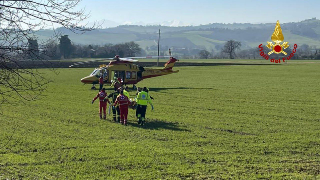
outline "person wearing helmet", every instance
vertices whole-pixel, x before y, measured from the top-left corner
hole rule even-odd
[[[117,73],[116,74],[115,72],[114,77],[112,81],[111,86],[115,87],[114,88],[114,92],[115,91],[119,90],[117,89],[121,87],[121,82],[119,82],[119,78],[116,77],[118,76]]]
[[[99,84],[100,86],[99,91],[101,91],[103,87],[104,82],[103,77],[103,75],[101,75],[99,79]]]
[[[127,121],[128,109],[130,102],[128,97],[124,95],[123,91],[122,89],[120,93],[117,97],[115,103],[114,101],[114,105],[115,107],[118,103],[119,104],[120,110],[120,120],[121,124],[126,125],[127,125]]]
[[[117,55],[113,58],[113,60],[120,61],[120,57],[121,56]]]
[[[112,108],[113,118],[114,122],[119,122],[120,124],[120,109],[118,105],[115,106],[113,105],[116,100],[117,96],[118,96],[120,91],[117,88],[117,90],[110,94],[109,94],[108,98],[111,98],[112,104]]]
[[[137,88],[136,97],[142,90],[142,88],[140,87]]]
[[[140,125],[143,126],[145,122],[145,117],[147,105],[149,103],[151,106],[153,111],[154,108],[152,103],[150,99],[150,97],[146,91],[147,91],[147,89],[145,86],[142,91],[138,93],[137,100],[137,105],[138,103],[137,110],[138,120],[138,124],[142,124]]]
[[[138,95],[142,90],[142,88],[140,87],[137,88],[136,97],[134,99],[135,108],[136,112],[136,118],[139,120],[138,113],[139,115],[139,112],[137,108],[138,104],[137,106],[137,99]],[[139,122],[137,123],[141,124]]]
[[[105,88],[103,88],[97,95],[97,96],[93,98],[92,103],[93,104],[96,99],[99,98],[100,102],[99,107],[99,111],[100,119],[102,119],[102,109],[103,111],[103,115],[104,113],[103,119],[106,119],[106,109],[107,103],[106,105],[107,101],[110,105],[110,102],[107,97],[107,93],[105,92]]]

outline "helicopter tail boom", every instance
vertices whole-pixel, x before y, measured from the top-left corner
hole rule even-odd
[[[179,60],[173,57],[170,57],[170,58],[164,66],[164,69],[167,70],[171,70],[173,67],[175,63],[175,62],[179,61]]]

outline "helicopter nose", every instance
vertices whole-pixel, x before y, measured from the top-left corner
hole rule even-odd
[[[81,82],[85,84],[88,84],[93,82],[92,79],[92,77],[88,76],[89,77],[85,77],[81,79]]]

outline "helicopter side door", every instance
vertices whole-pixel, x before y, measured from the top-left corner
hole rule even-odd
[[[112,71],[111,74],[111,80],[118,79],[116,78],[121,78],[124,83],[125,81],[125,71]]]
[[[126,71],[126,82],[125,80],[126,84],[128,82],[136,81],[137,79],[137,72],[135,71]]]
[[[102,76],[103,74],[103,78],[104,82],[110,82],[109,77],[109,71],[106,69],[104,70]]]

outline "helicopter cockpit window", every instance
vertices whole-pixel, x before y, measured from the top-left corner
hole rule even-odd
[[[108,76],[108,71],[106,70],[103,74],[103,78],[106,79]]]
[[[134,70],[132,73],[132,79],[136,79],[136,72]]]
[[[128,71],[126,73],[126,79],[131,79],[131,73],[132,72]]]
[[[93,76],[100,75],[100,70],[99,69],[95,69],[91,74]]]

